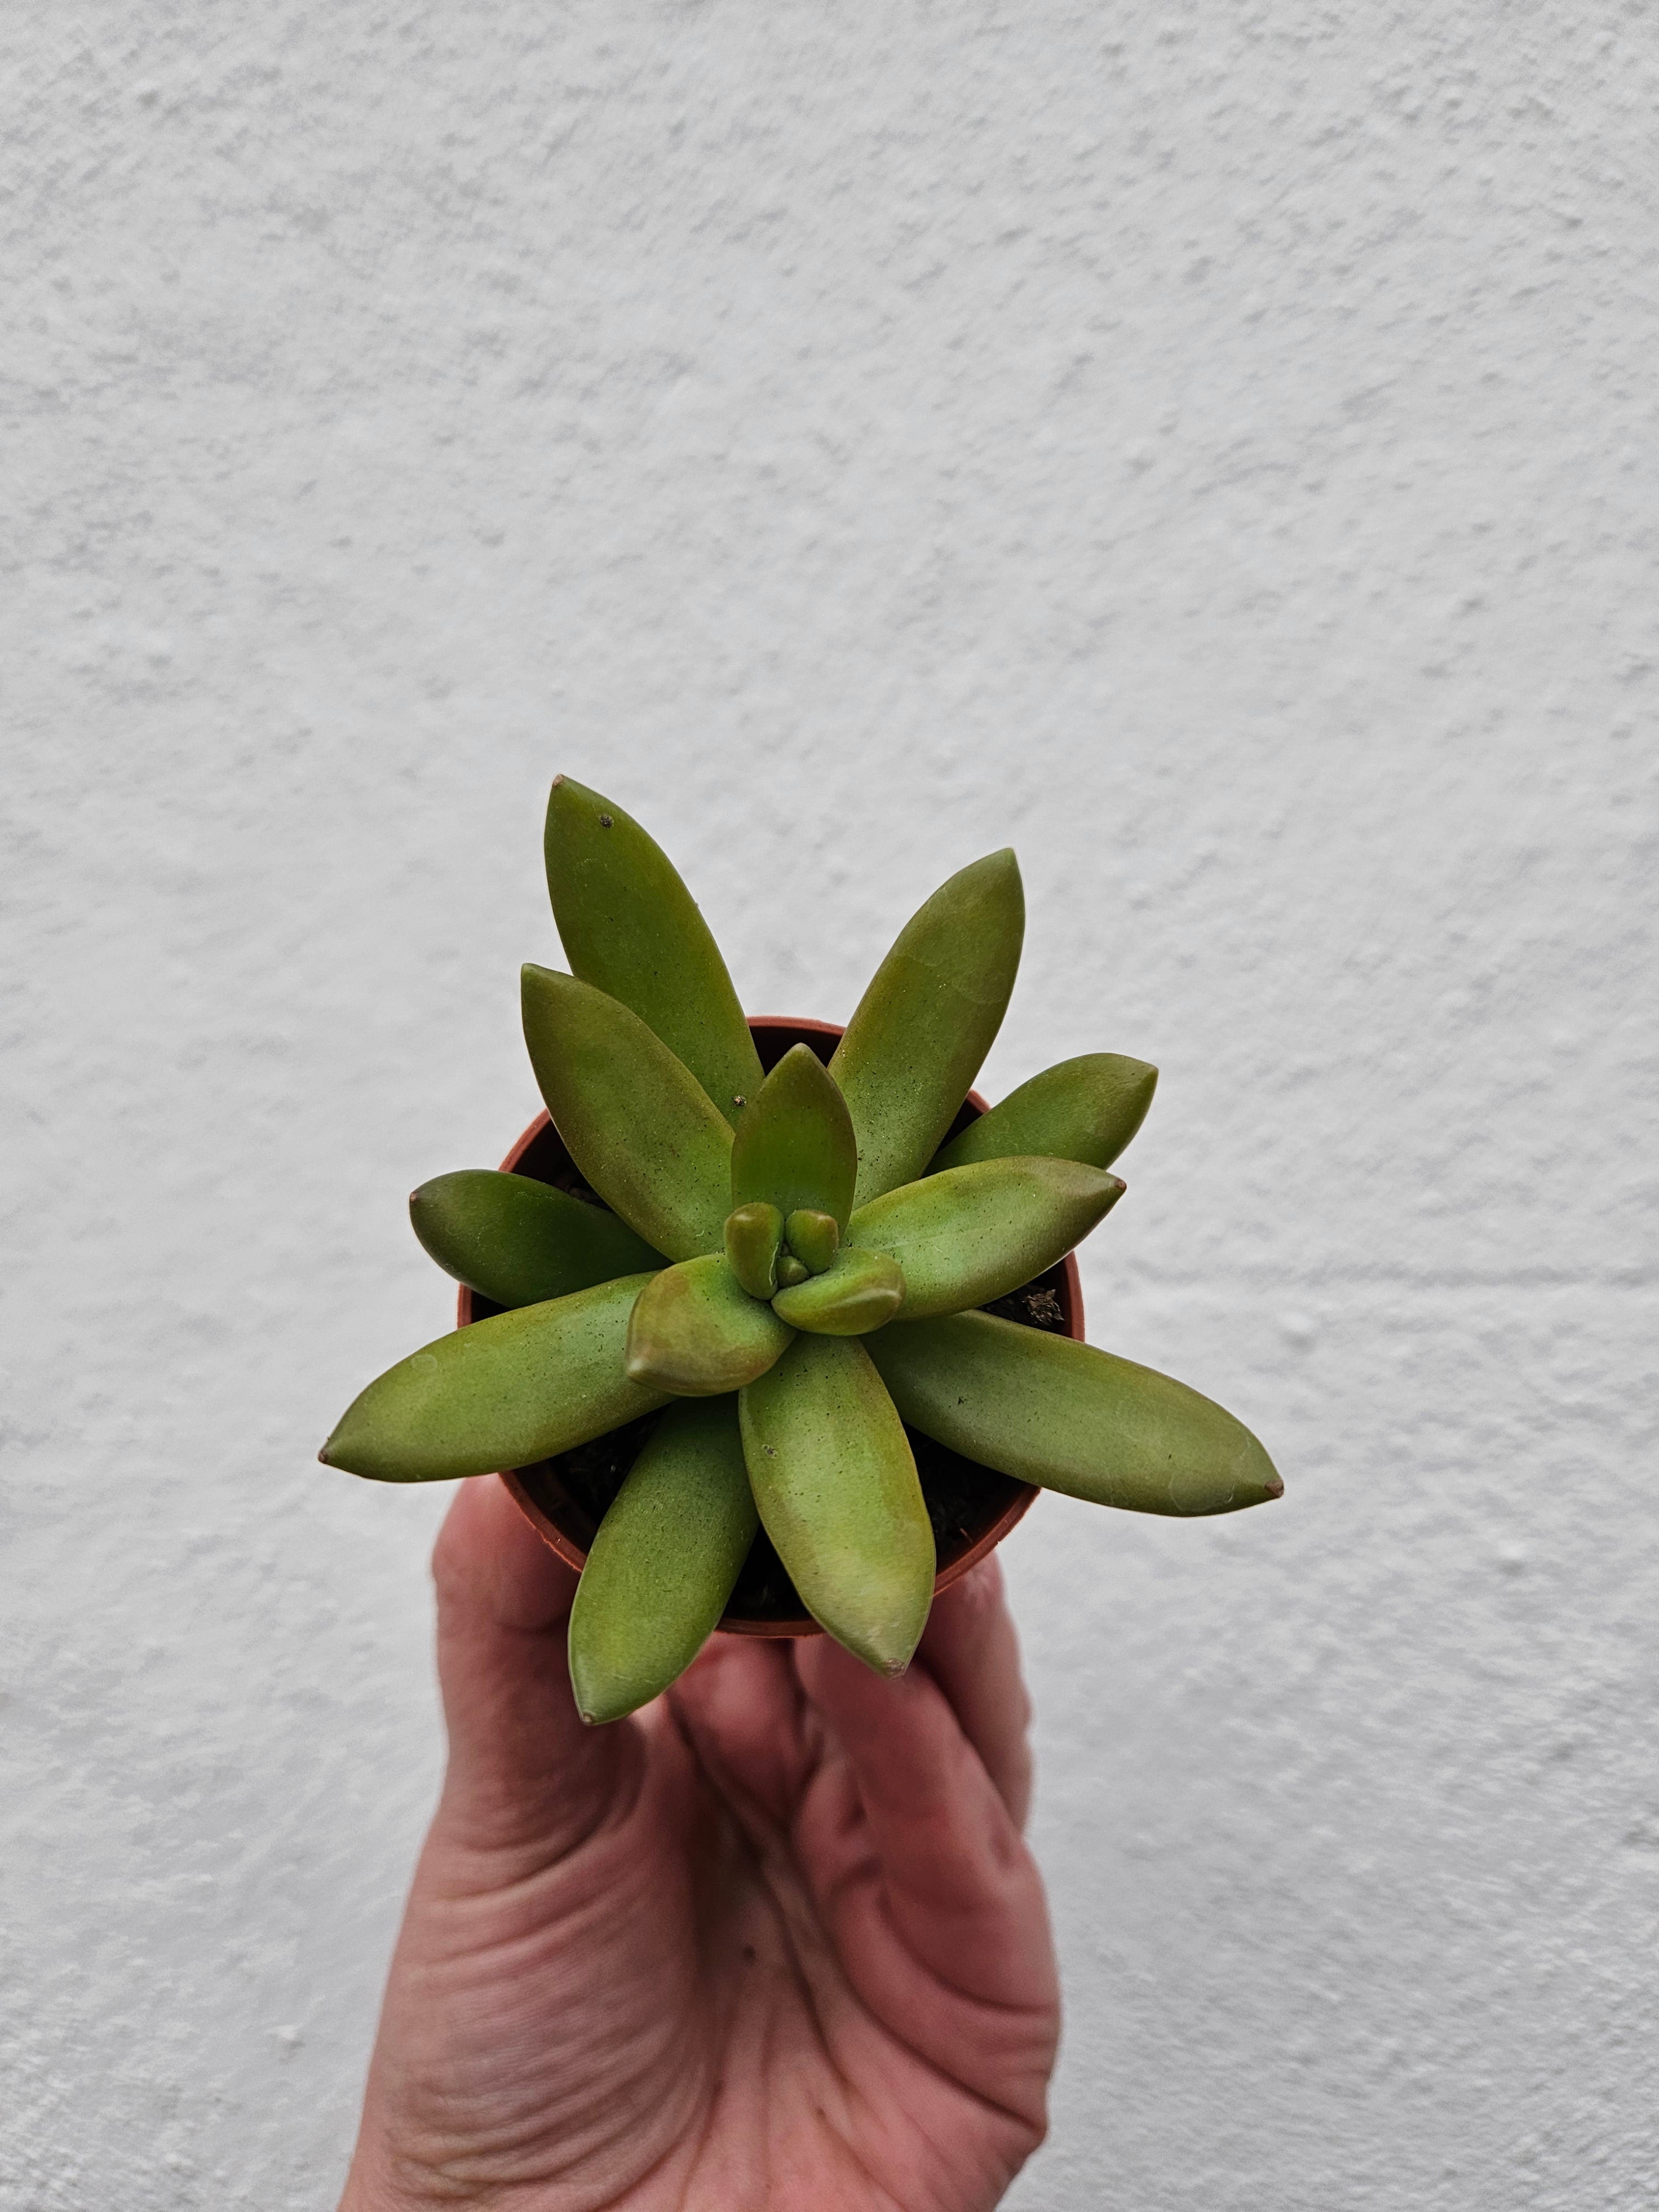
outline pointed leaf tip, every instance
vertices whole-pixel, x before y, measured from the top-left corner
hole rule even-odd
[[[849,1107],[860,1150],[856,1206],[922,1175],[964,1098],[1002,1022],[1017,971],[1025,923],[1023,889],[1012,848],[969,864],[933,893],[902,930],[855,1010],[830,1066]]]
[[[1225,1409],[1170,1377],[1071,1340],[977,1312],[895,1324],[867,1340],[869,1352],[905,1421],[966,1456],[1029,1483],[1120,1509],[1183,1516],[1236,1511],[1280,1495],[1283,1485],[1259,1440]]]
[[[629,1006],[687,1066],[725,1117],[732,1119],[737,1097],[753,1094],[762,1081],[758,1057],[728,971],[712,933],[672,863],[644,829],[614,802],[567,777],[559,777],[550,792],[544,838],[547,878],[556,921],[574,975]]]
[[[752,1203],[770,1203],[786,1217],[801,1210],[830,1215],[838,1231],[846,1225],[857,1174],[857,1148],[850,1114],[837,1085],[810,1046],[803,1042],[793,1045],[766,1078],[738,1123],[732,1152],[732,1200],[736,1208]]]
[[[1092,1054],[1060,1062],[1033,1076],[938,1152],[932,1164],[935,1171],[998,1158],[1038,1155],[1077,1160],[1103,1170],[1111,1164],[1136,1133],[1149,1109],[1158,1081],[1158,1069],[1148,1063],[1115,1054]]]
[[[745,1459],[759,1515],[803,1601],[823,1629],[878,1674],[901,1672],[916,1647],[929,1612],[936,1562],[933,1539],[908,1437],[864,1346],[854,1339],[802,1335],[769,1373],[741,1394],[739,1406]]]
[[[630,1309],[650,1276],[639,1274],[477,1322],[422,1347],[369,1384],[348,1409],[324,1448],[326,1463],[370,1479],[393,1481],[447,1480],[530,1464],[591,1439],[663,1404],[665,1393],[638,1387],[624,1374],[623,1352]]]
[[[611,1723],[658,1696],[690,1664],[720,1617],[758,1526],[743,1455],[734,1397],[685,1401],[666,1411],[649,1435],[590,1547],[571,1612],[568,1635],[570,1675],[579,1710],[592,1726]]]

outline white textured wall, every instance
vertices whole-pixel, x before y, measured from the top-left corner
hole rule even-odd
[[[1042,1717],[1040,1814],[1070,2004],[1052,2142],[1013,2192],[1021,2212],[1505,2212],[1659,2202],[1659,1537],[1653,1452],[1656,538],[1659,534],[1659,27],[1642,7],[1433,0],[1370,9],[1271,0],[824,7],[821,0],[488,0],[381,8],[109,0],[9,11],[5,179],[6,1073],[5,1334],[3,2212],[311,2212],[334,2201],[394,1914],[436,1772],[422,1559],[443,1497],[356,1486],[311,1456],[345,1399],[450,1311],[402,1216],[414,1181],[497,1156],[536,1103],[515,1030],[515,964],[553,950],[538,873],[540,799],[558,768],[605,787],[661,832],[713,915],[750,1007],[844,1017],[890,932],[940,876],[1012,837],[1030,891],[1027,973],[987,1075],[994,1094],[1052,1058],[1102,1046],[1157,1059],[1164,1085],[1086,1273],[1096,1339],[1193,1379],[1257,1425],[1287,1477],[1283,1505],[1215,1525],[1147,1523],[1046,1500],[1008,1548]]]

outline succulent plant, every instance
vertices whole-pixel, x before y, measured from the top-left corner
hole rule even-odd
[[[826,1632],[877,1670],[902,1672],[924,1629],[935,1582],[935,1547],[907,1428],[1018,1480],[1128,1510],[1181,1516],[1226,1512],[1280,1495],[1281,1484],[1260,1443],[1229,1413],[1183,1384],[1125,1359],[984,1310],[1054,1266],[1103,1219],[1125,1188],[1109,1169],[1146,1115],[1157,1071],[1119,1054],[1089,1054],[1052,1066],[951,1135],[1007,1005],[1024,939],[1024,893],[1012,851],[996,852],[953,875],[904,926],[825,1065],[801,1042],[767,1073],[713,935],[665,854],[618,805],[562,777],[550,797],[544,847],[553,911],[572,973],[523,969],[524,1036],[551,1121],[598,1203],[522,1175],[469,1170],[428,1182],[410,1200],[416,1236],[444,1269],[504,1310],[434,1341],[374,1381],[350,1406],[320,1454],[325,1463],[384,1481],[443,1480],[530,1465],[653,1413],[658,1416],[592,1543],[570,1618],[571,1679],[587,1719],[615,1719],[665,1689],[714,1629],[761,1523],[809,1612]]]

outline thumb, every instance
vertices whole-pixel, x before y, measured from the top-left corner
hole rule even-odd
[[[449,1763],[434,1832],[447,1844],[514,1861],[510,1879],[562,1857],[637,1784],[641,1744],[632,1723],[590,1730],[581,1721],[571,1691],[567,1659],[567,1625],[578,1577],[530,1527],[497,1476],[464,1480],[440,1533],[432,1561],[437,1601],[438,1670],[449,1735]]]

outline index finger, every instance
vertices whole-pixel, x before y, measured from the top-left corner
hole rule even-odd
[[[1027,1735],[1032,1707],[1021,1674],[1018,1639],[1006,1598],[1000,1562],[991,1555],[935,1601],[916,1656],[940,1687],[1013,1820],[1023,1830],[1031,1795],[1032,1763]]]

